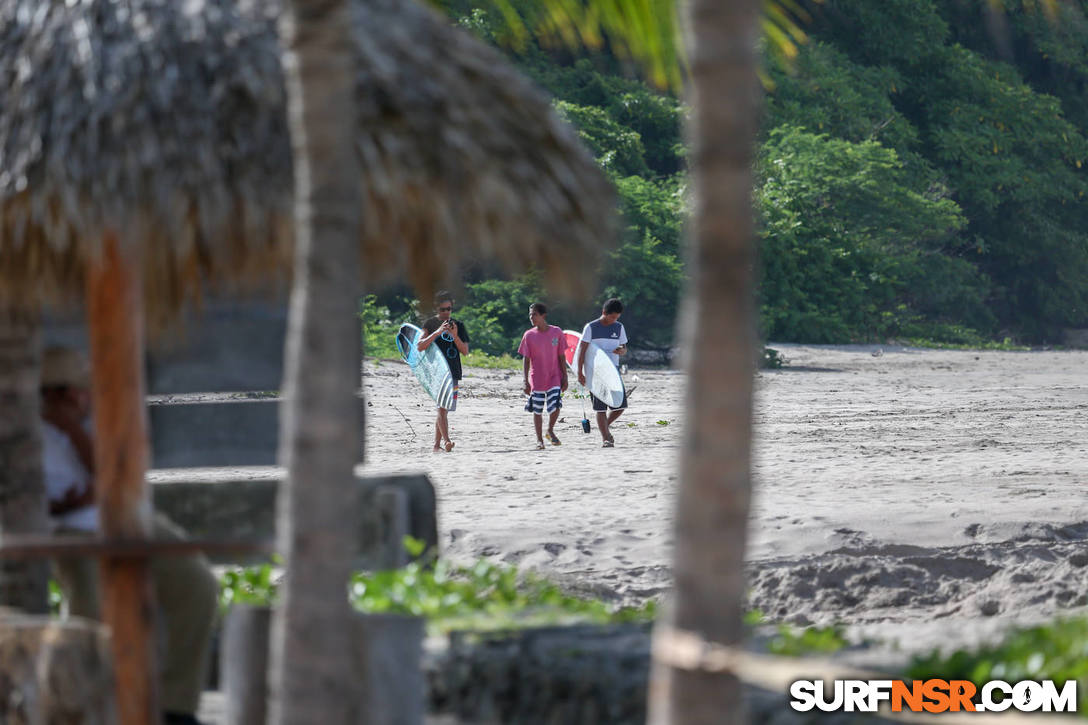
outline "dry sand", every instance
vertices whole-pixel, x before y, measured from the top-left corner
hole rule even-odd
[[[1088,605],[1088,417],[1088,351],[1011,352],[940,351],[893,347],[776,345],[790,361],[790,367],[757,375],[755,502],[751,520],[749,560],[750,603],[779,621],[847,624],[853,636],[875,637],[909,650],[982,639],[1012,624],[1050,617]],[[367,471],[427,471],[439,492],[440,538],[448,556],[463,560],[485,557],[535,569],[578,589],[630,601],[665,596],[669,584],[670,523],[683,418],[684,375],[665,369],[631,369],[626,383],[639,386],[615,429],[616,449],[601,449],[598,434],[581,432],[582,402],[568,393],[559,432],[563,446],[535,452],[530,415],[522,411],[521,372],[466,369],[459,410],[451,415],[454,452],[432,455],[433,407],[403,363],[368,361],[365,384],[369,403]]]

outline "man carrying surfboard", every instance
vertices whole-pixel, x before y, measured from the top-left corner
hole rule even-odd
[[[543,303],[536,302],[529,306],[529,319],[533,326],[524,333],[518,351],[524,358],[524,392],[528,397],[525,410],[533,414],[538,451],[545,448],[542,427],[543,411],[548,410],[549,420],[546,436],[549,442],[556,447],[561,444],[553,429],[562,406],[561,395],[568,387],[565,352],[566,348],[566,338],[560,327],[549,325],[546,318],[547,308]]]
[[[618,321],[624,309],[622,302],[616,298],[610,298],[604,303],[600,317],[587,323],[583,330],[577,357],[579,383],[586,386],[585,362],[588,348],[591,343],[602,349],[614,365],[618,368],[620,355],[626,354],[626,346],[628,339],[623,325]],[[626,392],[623,393],[622,400],[618,405],[613,406],[601,400],[591,392],[591,398],[604,448],[614,447],[614,439],[610,432],[610,426],[622,413],[628,405]]]
[[[417,346],[418,352],[423,352],[434,343],[445,356],[453,379],[452,400],[448,408],[440,405],[437,409],[433,452],[452,451],[455,444],[449,436],[448,412],[456,410],[459,382],[462,376],[461,356],[468,354],[469,335],[463,323],[452,318],[453,298],[449,292],[441,291],[435,297],[435,315],[424,322],[422,335]]]

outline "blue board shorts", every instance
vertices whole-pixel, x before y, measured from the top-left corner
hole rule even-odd
[[[538,415],[542,415],[545,409],[549,413],[554,412],[562,407],[561,396],[561,388],[557,386],[545,391],[532,391],[528,398],[525,407],[525,411]]]

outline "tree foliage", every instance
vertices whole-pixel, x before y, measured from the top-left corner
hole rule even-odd
[[[887,337],[918,316],[909,304],[906,280],[922,258],[936,259],[943,245],[965,222],[956,204],[935,191],[914,189],[895,152],[874,141],[855,143],[784,126],[774,130],[760,151],[757,205],[762,221],[761,319],[765,331],[775,339],[821,342]]]
[[[985,299],[998,326],[1029,340],[1056,340],[1064,327],[1088,325],[1088,246],[1084,243],[1087,140],[1082,132],[1086,100],[1084,36],[1074,31],[1084,27],[1088,2],[1057,3],[1058,23],[1022,4],[1008,3],[1006,13],[994,16],[988,3],[947,0],[889,0],[878,5],[861,0],[829,0],[813,35],[839,49],[851,67],[895,75],[897,81],[887,95],[901,119],[913,128],[917,143],[884,140],[899,151],[915,153],[946,184],[968,221],[956,242],[962,251],[974,247],[975,255],[962,255],[992,283]]]
[[[990,0],[826,0],[812,6],[807,43],[794,45],[789,66],[770,62],[755,202],[760,219],[760,308],[764,334],[777,339],[840,342],[900,337],[968,344],[1011,336],[1026,341],[1057,341],[1064,327],[1088,326],[1088,207],[1085,203],[1088,105],[1088,0],[1054,4],[1055,21],[1027,4],[1007,2],[1004,14],[994,14]],[[681,128],[686,110],[676,97],[633,79],[625,57],[609,51],[570,51],[526,40],[512,47],[510,25],[492,1],[445,0],[444,6],[457,23],[507,51],[520,68],[556,98],[556,109],[571,123],[614,182],[622,216],[621,233],[600,271],[600,286],[593,300],[559,302],[548,319],[564,327],[581,325],[607,296],[619,296],[628,305],[623,319],[636,346],[671,346],[683,278],[684,148]],[[486,263],[467,279],[461,315],[469,322],[475,349],[495,353],[512,352],[527,323],[523,309],[532,301],[556,302],[531,274],[515,280],[490,279]],[[539,0],[510,0],[505,6],[529,21],[543,8]]]

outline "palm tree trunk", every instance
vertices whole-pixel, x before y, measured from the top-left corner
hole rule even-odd
[[[750,494],[750,453],[753,367],[755,343],[753,290],[752,161],[760,95],[757,76],[760,0],[691,0],[689,6],[692,112],[691,120],[693,209],[687,265],[691,275],[681,315],[688,381],[686,406],[688,411],[675,522],[674,601],[655,638],[655,661],[650,702],[650,723],[725,723],[742,721],[740,683],[733,674],[708,672],[693,664],[683,668],[669,653],[669,631],[692,633],[705,641],[730,646],[741,642],[744,585],[742,575]]]
[[[271,687],[270,722],[279,725],[352,722],[355,713],[351,686],[360,680],[352,662],[351,618],[347,595],[353,525],[353,472],[361,439],[360,407],[354,393],[359,386],[360,331],[355,315],[360,284],[358,247],[360,179],[355,161],[352,52],[348,3],[344,0],[296,0],[286,3],[281,25],[295,176],[295,264],[289,316],[280,455],[288,475],[279,500],[278,538],[286,566],[286,578],[274,624],[270,670]]]
[[[45,533],[48,529],[48,507],[42,472],[41,456],[39,374],[41,341],[38,312],[29,313],[0,305],[0,534]],[[45,560],[25,561],[0,560],[0,605],[17,608],[32,613],[48,612],[48,564]]]

